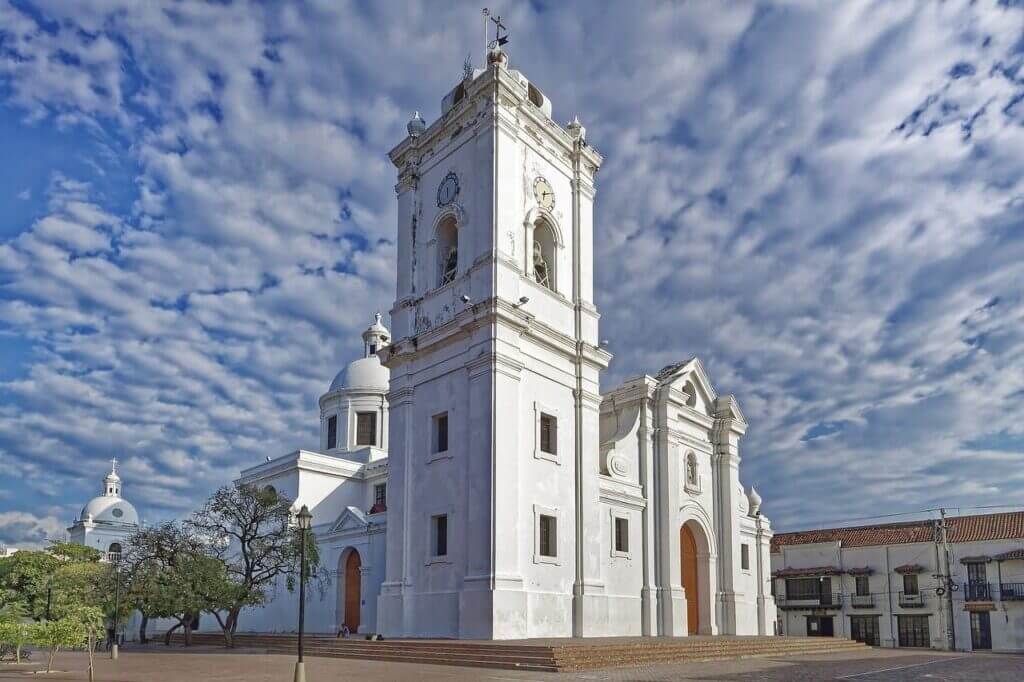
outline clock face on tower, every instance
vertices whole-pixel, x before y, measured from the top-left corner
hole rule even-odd
[[[553,190],[549,182],[544,177],[538,177],[534,182],[534,191],[537,204],[546,209],[550,210],[554,207],[555,201]]]
[[[437,203],[439,207],[447,206],[453,202],[457,196],[459,191],[459,184],[457,175],[453,172],[449,172],[438,187],[437,196]]]

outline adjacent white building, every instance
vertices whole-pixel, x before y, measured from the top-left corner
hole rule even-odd
[[[70,541],[100,550],[102,560],[118,562],[128,540],[139,529],[139,517],[133,505],[121,496],[122,481],[117,472],[117,460],[113,459],[110,473],[104,478],[102,494],[89,501],[83,508],[79,516],[68,529]]]
[[[602,393],[598,379],[612,358],[600,343],[593,285],[593,211],[595,176],[602,160],[577,119],[564,128],[551,119],[551,101],[497,50],[484,69],[469,73],[443,99],[441,117],[428,127],[418,115],[408,124],[408,135],[389,155],[398,171],[397,297],[391,312],[394,339],[378,318],[364,334],[364,356],[340,372],[320,400],[320,448],[294,452],[243,471],[239,482],[272,487],[312,510],[322,560],[335,578],[325,594],[312,591],[306,613],[309,630],[375,632],[386,635],[493,639],[608,635],[771,634],[776,612],[769,588],[770,522],[759,512],[760,498],[741,484],[739,443],[748,425],[734,397],[717,393],[699,360],[691,358]],[[294,631],[296,597],[282,588],[267,607],[243,614],[241,631]]]
[[[932,520],[776,534],[772,542],[771,564],[781,635],[845,636],[877,646],[1024,652],[1024,511],[946,518],[946,545],[942,544],[941,523]]]

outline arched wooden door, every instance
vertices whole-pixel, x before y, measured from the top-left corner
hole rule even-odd
[[[344,623],[352,633],[357,632],[360,624],[361,586],[361,560],[357,551],[352,550],[346,560],[345,577]]]
[[[687,602],[687,629],[689,634],[697,634],[699,630],[699,605],[698,584],[697,551],[696,541],[691,530],[684,524],[680,531],[680,542],[682,582]]]

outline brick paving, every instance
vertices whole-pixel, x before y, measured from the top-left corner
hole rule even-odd
[[[968,655],[898,650],[869,649],[860,651],[811,656],[743,659],[727,661],[695,662],[571,673],[541,673],[340,659],[307,658],[306,669],[308,682],[359,680],[365,682],[412,680],[416,682],[457,681],[500,682],[559,680],[565,682],[655,682],[685,680],[752,682],[757,681],[816,682],[824,680],[847,680],[851,682],[909,682],[943,680],[954,682],[965,681],[1018,682],[1024,678],[1024,656],[981,654]],[[100,653],[97,658],[97,682],[291,682],[295,658],[289,656],[227,651],[221,648],[194,648],[187,651],[177,648],[154,647],[125,649],[116,663]],[[54,669],[65,671],[47,676],[29,672],[41,666],[0,665],[0,680],[87,680],[85,654],[64,652],[57,657]]]

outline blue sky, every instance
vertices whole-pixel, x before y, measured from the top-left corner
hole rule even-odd
[[[615,359],[603,386],[698,354],[721,393],[735,393],[752,425],[741,448],[743,482],[757,486],[778,529],[929,507],[1024,503],[1024,9],[1018,1],[706,3],[513,3],[498,9],[511,31],[510,59],[550,96],[560,122],[578,114],[606,162],[600,173],[596,223],[598,304]],[[358,334],[376,309],[388,310],[394,289],[395,175],[386,157],[414,109],[434,120],[468,53],[480,62],[479,4],[175,2],[0,0],[0,431],[0,542],[30,545],[59,534],[98,486],[111,455],[122,459],[126,494],[149,520],[183,515],[246,464],[316,442],[316,399],[359,348]]]

